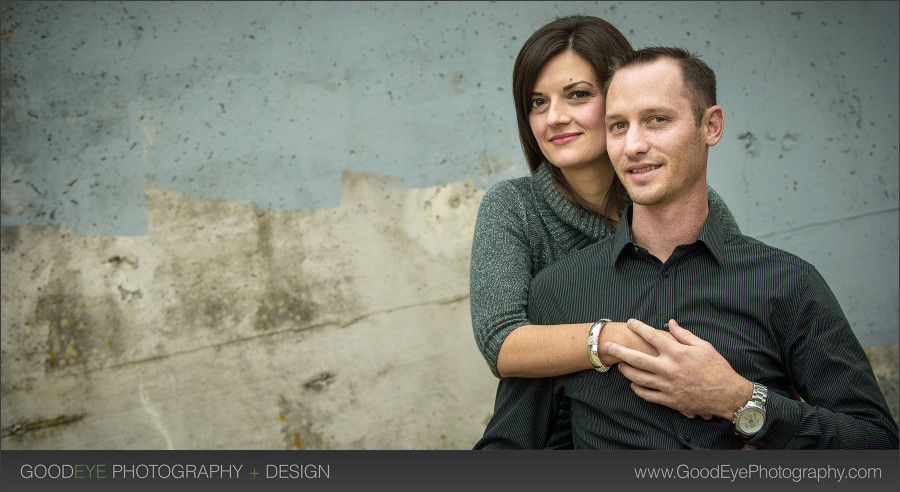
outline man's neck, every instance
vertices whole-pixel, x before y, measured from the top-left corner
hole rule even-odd
[[[670,204],[651,206],[633,204],[632,234],[636,243],[647,250],[664,263],[671,255],[676,247],[683,244],[689,244],[697,240],[709,213],[708,197],[705,193],[686,200],[680,200]]]

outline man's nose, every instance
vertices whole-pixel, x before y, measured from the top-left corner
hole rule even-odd
[[[647,152],[649,147],[647,143],[646,136],[643,130],[638,125],[632,125],[629,128],[625,136],[625,142],[624,151],[627,156],[632,157]]]

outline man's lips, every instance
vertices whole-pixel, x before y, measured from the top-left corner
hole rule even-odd
[[[626,171],[631,174],[640,174],[652,171],[660,168],[662,165],[651,165],[643,165],[633,166]]]
[[[563,145],[570,142],[574,140],[582,134],[579,133],[565,133],[556,135],[550,138],[550,142],[556,145]]]

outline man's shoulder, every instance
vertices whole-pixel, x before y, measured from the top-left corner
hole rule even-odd
[[[759,261],[766,261],[782,263],[787,266],[805,270],[814,269],[813,265],[795,254],[780,248],[771,245],[757,238],[739,233],[739,232],[730,231],[724,233],[725,239],[726,255],[735,258],[741,258]]]

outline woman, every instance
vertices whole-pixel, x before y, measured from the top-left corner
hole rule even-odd
[[[565,401],[553,398],[551,377],[594,368],[587,354],[587,338],[596,319],[578,324],[543,326],[530,324],[527,315],[528,288],[532,277],[549,264],[613,233],[628,199],[606,153],[603,86],[611,59],[633,49],[616,27],[596,17],[575,16],[558,19],[540,28],[525,42],[514,64],[513,93],[521,143],[531,172],[529,176],[499,183],[486,193],[480,207],[473,241],[470,284],[472,317],[476,341],[495,376],[500,378],[494,415],[476,448],[571,448]],[[656,350],[619,322],[609,322],[600,331],[600,344],[611,341],[656,355]],[[738,229],[722,199],[710,189],[710,208],[727,228]],[[606,366],[619,362],[604,353],[599,360]],[[541,416],[551,414],[551,422]]]

